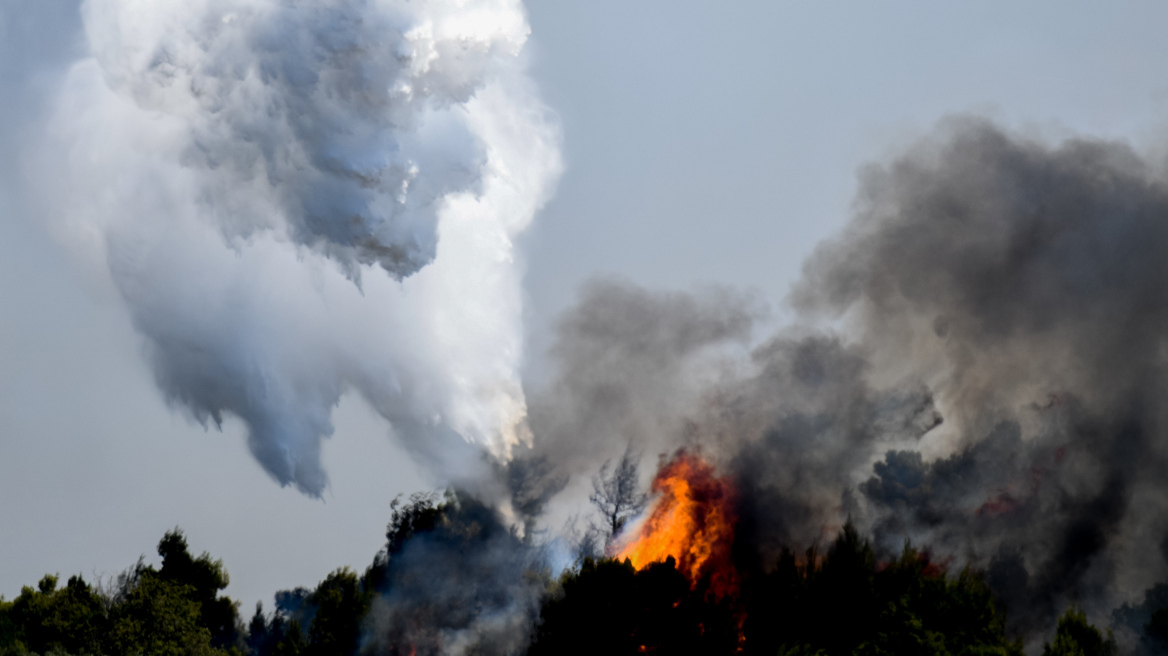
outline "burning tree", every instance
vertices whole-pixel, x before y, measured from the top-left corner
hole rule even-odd
[[[628,559],[638,569],[673,558],[681,572],[685,574],[695,588],[704,581],[718,597],[736,592],[737,578],[731,559],[731,548],[734,536],[736,492],[730,479],[716,475],[714,468],[697,454],[683,449],[662,464],[650,488],[658,499],[651,513],[636,535],[632,536],[620,549],[617,559]]]

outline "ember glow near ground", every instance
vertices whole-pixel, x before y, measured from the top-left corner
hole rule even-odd
[[[952,112],[973,112],[1051,139],[1077,133],[1124,139],[1162,149],[1168,118],[1168,42],[1162,38],[1168,6],[1156,3],[980,2],[960,6],[928,2],[826,3],[530,0],[532,73],[563,124],[567,169],[556,196],[520,243],[528,270],[530,376],[538,379],[549,327],[581,281],[595,275],[616,275],[656,288],[721,283],[753,289],[782,315],[781,299],[811,247],[845,223],[858,167],[894,151]],[[37,113],[70,59],[83,53],[74,0],[12,0],[0,6],[0,431],[0,593],[10,598],[46,572],[109,574],[129,565],[175,524],[186,529],[192,548],[222,558],[233,575],[228,593],[249,606],[280,588],[312,584],[342,564],[363,569],[381,543],[391,497],[437,484],[391,442],[384,423],[356,398],[343,399],[324,458],[334,484],[321,503],[274,485],[247,454],[238,422],[210,434],[165,408],[140,357],[141,344],[110,285],[77,266],[21,207],[18,160],[12,156],[26,118]]]

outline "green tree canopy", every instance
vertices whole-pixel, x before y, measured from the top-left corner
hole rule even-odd
[[[35,653],[64,652],[73,654],[100,653],[102,638],[107,626],[104,608],[100,596],[79,576],[71,576],[63,588],[58,588],[58,576],[46,574],[34,589],[25,585],[18,597],[5,608],[0,603],[0,647],[7,647],[16,651],[27,650]]]
[[[194,587],[164,579],[152,571],[144,571],[122,601],[116,606],[111,618],[111,626],[107,642],[109,654],[138,654],[153,656],[211,656],[221,652],[211,646],[211,631],[201,624],[201,608],[195,597]]]
[[[220,648],[228,648],[241,645],[240,619],[237,604],[229,598],[219,596],[219,592],[227,587],[230,581],[229,576],[221,560],[212,559],[206,551],[196,558],[189,551],[186,539],[182,531],[177,528],[167,532],[159,543],[157,550],[162,559],[162,565],[158,573],[159,578],[187,588],[191,599],[199,605],[199,623],[210,631],[212,644]]]
[[[223,656],[242,653],[243,645],[235,602],[218,594],[229,581],[221,562],[205,554],[195,558],[190,555],[184,535],[177,529],[166,533],[157,547],[163,561],[159,570],[140,561],[100,590],[86,583],[80,576],[71,576],[62,588],[56,575],[45,575],[35,588],[26,586],[13,602],[0,601],[0,654],[35,654],[189,656]]]

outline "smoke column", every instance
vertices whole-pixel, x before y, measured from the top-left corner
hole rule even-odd
[[[331,411],[345,391],[354,390],[369,401],[420,459],[440,470],[465,471],[463,460],[482,447],[499,457],[527,439],[526,404],[517,371],[522,354],[520,268],[512,244],[551,192],[560,170],[558,129],[525,74],[522,51],[529,29],[519,0],[442,1],[370,0],[283,2],[272,0],[86,0],[81,9],[90,56],[74,64],[60,89],[44,135],[30,152],[31,187],[56,231],[117,287],[141,335],[158,385],[168,401],[207,426],[236,416],[246,424],[250,450],[276,482],[319,496],[329,483],[320,463],[321,440],[332,432]]]

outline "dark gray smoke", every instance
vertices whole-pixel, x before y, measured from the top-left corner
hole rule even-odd
[[[734,472],[749,490],[743,503],[754,507],[759,538],[776,549],[783,544],[810,543],[835,533],[856,501],[849,487],[862,481],[880,448],[911,442],[940,422],[928,390],[919,385],[875,390],[868,381],[870,366],[858,349],[825,332],[779,334],[750,350],[748,336],[761,311],[750,298],[718,289],[695,295],[657,293],[613,282],[595,282],[585,288],[580,304],[560,322],[559,340],[552,352],[562,375],[532,398],[530,420],[536,439],[533,449],[511,463],[509,471],[544,481],[544,488],[521,475],[523,499],[535,499],[564,487],[563,475],[575,476],[563,496],[574,497],[605,460],[618,458],[630,444],[645,455],[642,469],[649,470],[658,456],[682,446],[695,447]]]
[[[889,452],[862,489],[874,513],[876,530],[892,540],[908,534],[958,557],[991,567],[1022,621],[1044,619],[1070,601],[1100,608],[1139,591],[1166,570],[1160,547],[1168,522],[1164,509],[1165,416],[1158,401],[1166,392],[1163,339],[1167,325],[1168,184],[1126,145],[1077,139],[1052,147],[1008,134],[982,121],[957,120],[891,164],[865,172],[856,218],[843,236],[817,250],[793,296],[798,308],[844,316],[878,371],[927,381],[949,426],[925,446],[952,456],[926,460],[911,452]]]
[[[978,119],[953,119],[894,161],[864,169],[854,219],[842,234],[816,250],[790,297],[801,323],[747,350],[754,309],[749,299],[728,294],[657,294],[614,283],[593,284],[562,323],[554,352],[561,376],[531,400],[531,426],[537,438],[531,456],[557,465],[539,470],[552,493],[572,474],[566,490],[631,444],[651,458],[682,445],[697,446],[739,480],[743,494],[739,540],[751,543],[765,562],[781,544],[801,549],[834,533],[848,517],[875,535],[881,548],[892,552],[908,538],[955,566],[971,564],[984,568],[1020,632],[1044,631],[1066,604],[1078,603],[1097,616],[1140,595],[1167,571],[1163,550],[1168,530],[1168,482],[1164,477],[1168,425],[1159,401],[1168,391],[1164,334],[1168,333],[1168,186],[1160,172],[1124,144],[1082,139],[1051,145],[1012,134]]]
[[[589,472],[597,456],[605,452],[618,457],[629,441],[644,445],[656,451],[667,448],[684,427],[678,423],[708,386],[723,373],[722,346],[747,343],[752,326],[760,311],[749,297],[722,290],[709,290],[699,295],[653,293],[614,281],[594,281],[583,288],[580,303],[559,321],[557,342],[549,354],[561,375],[529,408],[530,423],[541,438],[536,448],[553,448],[556,461],[570,467],[579,462]]]

